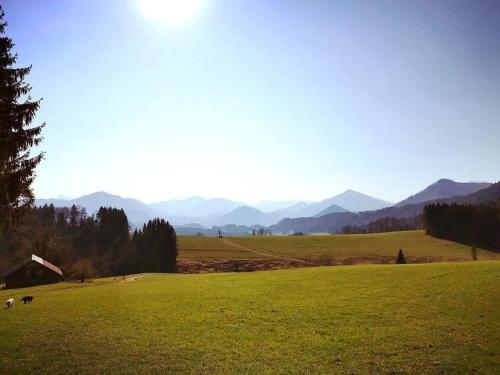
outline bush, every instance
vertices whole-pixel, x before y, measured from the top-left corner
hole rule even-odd
[[[83,283],[86,280],[92,279],[96,275],[96,271],[92,262],[88,259],[82,259],[73,264],[70,270],[71,277]]]

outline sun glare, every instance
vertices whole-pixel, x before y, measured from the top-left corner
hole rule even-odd
[[[205,0],[137,0],[139,6],[143,13],[149,18],[155,20],[173,27],[179,27],[185,25],[197,15],[202,7]]]

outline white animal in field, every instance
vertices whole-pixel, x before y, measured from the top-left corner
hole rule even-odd
[[[9,298],[5,303],[7,309],[12,308],[14,304],[14,300],[13,298]]]

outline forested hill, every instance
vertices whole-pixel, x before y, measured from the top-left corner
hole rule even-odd
[[[303,232],[307,233],[322,232],[337,232],[346,226],[363,226],[378,219],[389,217],[398,218],[414,218],[422,214],[425,206],[431,203],[469,203],[476,204],[500,199],[500,181],[489,187],[467,195],[427,201],[416,204],[407,205],[400,207],[389,207],[379,210],[356,213],[334,213],[319,217],[315,217],[288,219],[284,219],[277,224],[270,227],[273,233],[286,232]]]

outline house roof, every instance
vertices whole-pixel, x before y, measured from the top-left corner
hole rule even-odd
[[[0,278],[5,278],[5,277],[21,268],[32,262],[36,262],[58,274],[62,276],[62,271],[56,266],[33,254],[29,257],[23,260],[9,268],[3,272],[1,273]]]

